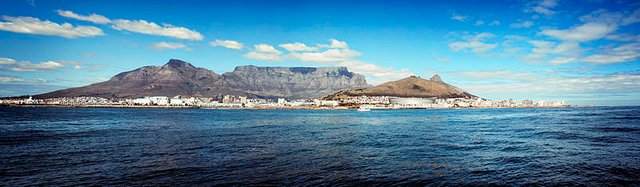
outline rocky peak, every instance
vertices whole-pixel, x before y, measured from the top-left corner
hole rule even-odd
[[[176,59],[170,59],[168,63],[163,66],[164,67],[169,67],[179,69],[190,68],[194,68],[196,67],[187,62]]]
[[[434,76],[430,78],[430,80],[435,82],[444,83],[441,78],[438,74],[435,74]]]

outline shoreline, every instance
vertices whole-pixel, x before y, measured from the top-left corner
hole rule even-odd
[[[245,108],[223,107],[211,107],[189,106],[168,106],[146,105],[57,105],[35,104],[15,105],[17,104],[2,104],[0,107],[32,108],[142,108],[165,109],[210,109],[214,110],[218,109],[223,110],[355,110],[359,108],[339,107],[334,108],[320,107],[261,107]],[[600,107],[602,106],[563,106],[561,107],[463,107],[441,108],[377,108],[371,110],[429,110],[452,109],[504,109],[508,108],[519,109],[541,109],[545,108],[549,109],[554,108],[579,108]]]

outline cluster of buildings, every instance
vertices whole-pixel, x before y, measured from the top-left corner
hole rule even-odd
[[[77,106],[110,105],[126,105],[126,102],[123,100],[104,98],[98,97],[81,97],[59,98],[35,99],[31,97],[26,98],[16,99],[4,99],[0,100],[0,104],[7,105],[56,105],[73,106]]]
[[[511,99],[499,101],[480,98],[455,98],[439,99],[434,97],[428,98],[406,97],[374,96],[352,96],[339,100],[341,105],[362,105],[374,109],[396,109],[419,108],[525,108],[548,107],[566,107],[567,105],[562,101],[541,101],[535,102],[531,100],[524,100],[520,102],[516,102]]]
[[[153,96],[130,99],[104,98],[96,97],[80,97],[40,99],[29,98],[0,100],[0,104],[5,105],[49,105],[89,107],[93,106],[116,107],[183,107],[206,108],[284,108],[307,109],[345,109],[357,107],[363,107],[373,109],[393,109],[448,108],[518,108],[541,107],[566,107],[567,105],[562,101],[541,101],[535,102],[531,100],[524,100],[520,102],[516,102],[510,99],[508,100],[497,101],[480,98],[449,98],[445,99],[431,98],[403,97],[377,96],[354,96],[348,97],[338,100],[323,100],[319,99],[305,100],[288,100],[281,98],[273,100],[248,98],[244,96],[238,96],[228,95],[209,98],[207,97],[184,97],[179,95],[174,97],[160,96]]]
[[[45,105],[66,106],[89,107],[155,107],[178,108],[299,108],[340,109],[338,101],[314,99],[312,100],[288,100],[281,98],[273,100],[265,99],[248,98],[245,96],[226,95],[218,97],[184,97],[179,95],[174,97],[160,96],[155,96],[143,97],[132,99],[107,98],[95,97],[68,97],[41,99],[36,99],[32,97],[15,99],[8,99],[0,100],[0,105]]]

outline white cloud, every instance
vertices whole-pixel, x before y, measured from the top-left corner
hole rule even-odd
[[[244,55],[245,58],[253,59],[257,60],[270,61],[279,61],[283,60],[283,58],[277,54],[263,53],[253,51]]]
[[[378,65],[363,62],[355,60],[347,60],[349,61],[344,61],[336,63],[337,66],[341,66],[346,67],[351,71],[365,75],[368,83],[375,85],[390,81],[399,80],[397,79],[406,78],[414,73],[406,69],[396,70],[392,68],[383,67]]]
[[[36,63],[24,62],[20,62],[18,63],[14,66],[8,69],[11,71],[20,72],[30,72],[45,71],[49,71],[57,69],[64,67],[63,63],[52,61],[48,61],[44,62]]]
[[[348,48],[348,46],[346,42],[337,40],[335,39],[330,39],[331,43],[328,45],[322,44],[318,44],[318,47],[325,48]]]
[[[112,21],[111,20],[101,15],[96,14],[92,14],[88,16],[85,16],[77,14],[71,11],[60,10],[56,10],[57,13],[61,16],[74,19],[80,20],[87,21],[99,24],[104,24],[109,23]]]
[[[348,49],[330,49],[320,52],[312,52],[294,53],[288,54],[292,57],[299,60],[309,62],[337,62],[346,61],[354,57],[361,55],[361,53],[359,52]]]
[[[413,74],[411,71],[405,69],[401,70],[396,70],[392,68],[383,67],[378,65],[367,63],[354,59],[362,54],[360,52],[349,49],[347,43],[343,41],[339,41],[332,39],[331,45],[326,45],[325,47],[329,46],[327,50],[315,52],[294,52],[287,55],[290,59],[299,60],[305,62],[328,64],[330,65],[347,67],[351,71],[365,75],[369,84],[377,84],[406,77]]]
[[[9,65],[16,64],[17,62],[16,60],[8,58],[0,58],[0,66],[5,65]]]
[[[555,65],[559,64],[563,64],[575,62],[579,59],[571,57],[556,57],[549,60],[550,65],[551,64],[555,64]]]
[[[254,45],[254,50],[242,56],[246,58],[267,61],[272,61],[293,60],[309,63],[313,63],[325,65],[347,67],[349,70],[366,76],[368,83],[376,84],[388,81],[395,80],[412,75],[411,71],[404,69],[400,70],[396,70],[392,68],[385,67],[360,61],[354,58],[361,55],[360,52],[349,49],[347,42],[331,39],[331,44],[318,44],[318,48],[308,46],[302,43],[290,43],[291,45],[283,44],[279,45],[291,53],[284,54],[276,49],[272,46],[267,44],[262,44]]]
[[[267,61],[279,61],[283,60],[282,56],[279,56],[283,53],[273,47],[273,46],[265,44],[257,44],[259,45],[254,45],[254,51],[252,51],[244,55],[245,58],[260,60]]]
[[[187,47],[186,45],[182,43],[170,42],[159,42],[152,44],[150,47],[155,50],[159,50],[176,49],[186,49]]]
[[[576,62],[584,62],[598,64],[618,63],[634,61],[640,57],[640,37],[630,34],[614,34],[619,27],[632,22],[625,23],[625,20],[633,18],[637,11],[630,15],[626,16],[622,13],[618,12],[610,12],[604,9],[601,9],[580,17],[579,20],[584,23],[565,29],[543,29],[539,34],[553,38],[560,41],[558,43],[545,41],[529,41],[533,46],[531,53],[523,57],[524,61],[535,62],[540,62],[554,64],[562,64]],[[606,44],[598,50],[583,50],[580,46],[580,44],[604,39],[628,42],[635,42],[624,44]],[[587,56],[582,55],[587,52]]]
[[[101,71],[108,67],[110,67],[106,64],[102,64],[88,63],[69,61],[65,61],[67,62],[59,62],[63,64],[65,68],[67,68],[75,70],[85,70],[91,72],[96,72]]]
[[[97,27],[89,26],[74,26],[68,23],[60,24],[48,21],[43,21],[37,18],[29,17],[17,17],[3,16],[2,18],[8,22],[0,22],[0,30],[2,30],[19,33],[42,35],[57,36],[67,38],[92,37],[104,35],[103,31]]]
[[[552,9],[558,5],[557,1],[555,0],[540,0],[532,4],[534,5],[525,11],[529,12],[532,11],[538,13],[538,14],[542,14],[546,16],[550,16],[556,13],[556,11],[552,10]]]
[[[47,61],[38,63],[33,63],[26,61],[17,61],[13,59],[7,58],[0,58],[0,70],[6,71],[19,72],[35,72],[50,71],[62,68],[64,67],[64,62]]]
[[[528,42],[533,46],[530,54],[524,56],[522,59],[527,62],[534,63],[540,63],[561,64],[568,63],[576,61],[578,57],[582,54],[583,51],[578,42],[569,41],[558,43],[548,41],[536,40],[532,40]]]
[[[485,39],[495,37],[495,35],[488,33],[481,33],[471,37],[466,37],[468,38],[464,41],[453,42],[448,45],[451,50],[456,51],[466,51],[468,50],[475,53],[482,53],[493,49],[497,47],[497,45],[495,44],[488,43],[484,42]]]
[[[160,25],[156,23],[144,20],[132,20],[120,19],[112,20],[104,16],[96,14],[95,13],[88,16],[80,15],[71,11],[57,10],[56,12],[60,15],[64,17],[81,20],[93,22],[93,23],[104,24],[110,23],[112,28],[118,30],[123,30],[138,33],[152,35],[163,36],[187,40],[201,40],[205,37],[202,34],[194,30],[191,30],[184,27],[173,26],[173,25],[164,23]]]
[[[624,44],[620,46],[610,49],[605,50],[593,55],[587,56],[581,59],[584,62],[600,64],[604,64],[617,63],[635,61],[640,57],[640,42],[635,42],[637,43]]]
[[[557,39],[566,41],[585,42],[600,39],[613,32],[617,29],[617,25],[613,24],[598,23],[594,22],[590,22],[582,25],[563,30],[547,29],[540,32],[540,34],[552,37]]]
[[[636,17],[640,16],[640,8],[630,15],[626,16],[622,13],[618,12],[610,12],[604,9],[599,9],[579,18],[584,24],[575,26],[564,30],[548,29],[543,30],[538,34],[546,35],[561,40],[567,41],[586,42],[596,40],[607,37],[607,39],[618,39],[612,33],[616,31],[619,26],[623,26],[637,22],[638,21],[633,21]]]
[[[544,71],[540,72],[497,70],[456,72],[448,73],[455,85],[463,89],[481,97],[488,97],[492,99],[504,99],[508,98],[531,99],[538,100],[542,99],[563,100],[573,100],[572,96],[578,95],[588,97],[595,95],[593,99],[610,96],[611,94],[640,93],[640,75],[636,73],[617,73],[605,75],[595,75],[585,76],[583,72],[580,68],[565,68],[569,74]],[[572,104],[576,104],[571,101],[567,101]]]
[[[272,46],[271,45],[263,44],[257,44],[259,45],[254,45],[254,50],[257,52],[270,54],[274,54],[279,55],[283,53],[279,51]]]
[[[611,35],[607,35],[605,38],[609,40],[622,41],[628,42],[631,41],[635,41],[640,42],[640,35],[624,34],[609,34]]]
[[[527,20],[525,21],[509,24],[511,25],[508,25],[512,28],[528,28],[534,25],[534,22]]]
[[[241,43],[237,41],[229,40],[223,40],[217,39],[215,40],[210,42],[209,44],[214,47],[219,46],[231,49],[240,50],[244,48],[244,44]]]
[[[491,22],[487,25],[492,26],[496,26],[501,24],[501,22],[497,20],[495,20]]]
[[[557,100],[560,94],[578,94],[601,93],[635,93],[640,92],[640,75],[636,74],[609,74],[611,75],[591,76],[554,76],[548,77],[537,75],[530,78],[518,80],[501,79],[504,81],[492,82],[487,82],[477,81],[470,83],[466,83],[460,84],[460,87],[468,91],[477,95],[500,95],[506,93],[513,95],[524,94],[528,96],[532,94],[543,94],[554,95]]]
[[[310,47],[304,44],[305,43],[296,42],[294,43],[289,43],[278,45],[281,47],[291,52],[306,51],[315,51],[319,49],[315,47]]]
[[[637,8],[632,14],[627,17],[624,18],[622,23],[623,25],[627,25],[640,22],[640,8]]]
[[[187,40],[201,40],[205,37],[197,31],[186,29],[188,28],[174,26],[169,24],[164,24],[161,26],[153,22],[149,22],[144,20],[128,20],[118,19],[111,22],[113,23],[112,28],[119,30],[124,30],[139,33],[153,35],[163,36]]]
[[[474,25],[479,26],[484,25],[485,22],[481,20],[477,20],[474,24]]]
[[[469,17],[460,15],[456,14],[453,14],[455,15],[452,15],[451,19],[454,20],[462,22],[466,22],[464,21]]]
[[[593,22],[609,24],[617,24],[621,22],[624,16],[622,13],[616,12],[611,12],[605,9],[599,9],[588,14],[580,17],[579,18],[580,21],[588,23],[589,22]]]
[[[39,78],[33,79],[27,79],[14,76],[0,74],[0,83],[44,83],[48,82],[48,80]]]

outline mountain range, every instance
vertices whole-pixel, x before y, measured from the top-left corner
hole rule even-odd
[[[476,96],[443,81],[439,75],[435,75],[428,80],[413,76],[396,81],[387,82],[373,87],[367,84],[364,76],[351,72],[345,67],[261,67],[250,65],[237,67],[231,72],[219,74],[207,69],[196,67],[189,63],[176,59],[172,59],[163,66],[145,66],[131,71],[119,73],[107,81],[81,87],[65,89],[33,96],[38,98],[73,97],[85,96],[113,98],[133,98],[149,96],[177,96],[212,97],[224,95],[246,96],[252,98],[268,98],[307,99],[323,97],[325,99],[334,100],[351,96],[388,96],[403,97],[472,98]]]
[[[340,91],[351,89],[358,89],[370,87],[367,83],[364,76],[351,72],[345,67],[275,67],[239,66],[232,72],[228,72],[221,75],[207,69],[196,67],[189,63],[176,59],[172,59],[163,66],[146,66],[130,71],[117,74],[107,81],[81,87],[65,89],[33,96],[39,98],[72,97],[85,96],[123,98],[132,98],[148,96],[174,96],[179,95],[186,96],[209,97],[220,95],[230,95],[245,96],[257,98],[272,98],[305,99],[315,98]]]

